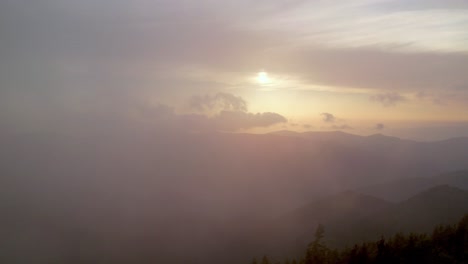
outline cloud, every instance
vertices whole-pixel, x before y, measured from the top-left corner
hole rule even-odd
[[[193,96],[189,101],[189,107],[194,110],[201,112],[208,111],[226,110],[246,112],[247,110],[247,102],[240,97],[227,93],[218,93],[213,96],[209,95],[201,96]]]
[[[0,1],[0,36],[4,43],[0,48],[0,94],[1,120],[17,121],[24,116],[24,123],[34,126],[62,113],[62,108],[71,107],[75,112],[123,111],[111,105],[120,104],[123,110],[128,98],[174,103],[189,94],[214,94],[227,88],[244,89],[244,80],[263,67],[276,74],[290,78],[293,86],[315,89],[322,86],[341,92],[349,88],[357,88],[373,94],[394,91],[405,95],[424,89],[440,96],[447,105],[460,98],[461,91],[453,91],[454,96],[446,97],[440,93],[450,87],[468,87],[468,59],[463,10],[453,10],[434,13],[402,12],[387,14],[367,8],[377,1],[359,0],[338,4],[325,1],[282,0],[253,2],[245,0],[219,1],[162,0],[154,1],[139,0],[131,1],[88,0],[76,1],[36,0],[26,5],[20,1]],[[242,100],[224,95],[194,98],[190,109],[194,112],[215,115],[224,110],[247,112],[247,107]],[[465,1],[438,1],[456,7],[456,3]],[[396,103],[383,99],[385,104],[390,105]],[[437,0],[429,0],[431,6]],[[413,1],[422,4],[423,0]]]
[[[201,114],[185,114],[173,115],[171,125],[178,130],[189,131],[235,131],[243,129],[248,129],[262,127],[267,127],[282,123],[287,123],[287,119],[283,116],[279,114],[270,112],[260,113],[251,113],[239,111],[223,111],[213,116],[209,116]]]
[[[348,125],[344,124],[342,125],[334,125],[330,127],[330,128],[338,130],[343,130],[354,129]]]
[[[391,48],[372,46],[357,48],[325,48],[319,45],[312,45],[302,48],[284,51],[281,55],[273,54],[268,64],[271,71],[284,72],[292,72],[304,82],[313,85],[324,85],[338,87],[344,91],[348,88],[356,88],[380,91],[414,92],[423,89],[427,91],[442,91],[449,87],[468,86],[468,76],[465,71],[468,67],[468,54],[464,52],[434,52],[410,51],[400,52]]]
[[[464,0],[408,0],[404,1],[386,1],[376,4],[375,7],[387,11],[397,11],[418,10],[423,10],[440,9],[444,10],[453,9],[468,9],[468,2]]]
[[[202,113],[195,113],[177,114],[172,107],[159,104],[154,107],[144,109],[145,117],[149,122],[153,121],[160,126],[163,126],[181,131],[234,131],[262,127],[267,127],[282,123],[286,123],[289,121],[283,116],[275,112],[253,113],[247,111],[247,102],[241,98],[232,94],[223,93],[219,93],[214,95],[198,96],[191,97],[189,101],[190,106]]]
[[[313,128],[313,126],[309,124],[304,124],[303,127],[305,129],[309,129]]]
[[[333,114],[324,112],[325,113],[321,113],[322,119],[324,122],[329,123],[334,123],[336,120],[335,116]]]
[[[248,112],[248,103],[242,98],[229,93],[218,93],[214,95],[194,96],[189,99],[189,108],[203,114],[180,115],[179,118],[185,128],[199,130],[210,129],[228,131],[235,131],[241,129],[248,129],[258,127],[266,127],[281,123],[287,123],[288,121],[285,117],[279,114],[271,112],[259,113],[252,113]]]
[[[466,86],[459,86],[453,87],[453,90],[456,91],[468,91],[468,85],[464,85]]]
[[[416,99],[417,100],[425,102],[429,102],[440,106],[441,105],[447,105],[447,102],[456,103],[466,104],[467,101],[466,101],[468,93],[467,93],[461,89],[456,89],[456,88],[452,90],[448,89],[442,92],[428,92],[422,91],[412,94],[412,98]]]
[[[260,7],[250,8],[234,3],[220,4],[207,0],[193,2],[184,0],[180,1],[162,0],[154,1],[136,0],[131,2],[119,0],[113,1],[89,1],[70,2],[60,4],[56,1],[39,0],[27,6],[11,1],[2,5],[0,12],[1,22],[6,25],[0,37],[6,40],[8,45],[2,45],[1,51],[16,55],[20,54],[40,56],[48,59],[77,58],[90,61],[109,60],[113,62],[134,62],[146,63],[151,60],[154,64],[164,65],[165,69],[180,66],[194,65],[218,68],[231,67],[235,65],[256,64],[255,58],[264,48],[279,45],[282,38],[264,31],[258,32],[233,27],[237,20],[252,20],[253,14],[259,12]],[[34,41],[34,46],[26,44]]]
[[[260,113],[252,113],[248,112],[247,102],[241,97],[228,93],[218,93],[214,95],[196,96],[191,97],[189,101],[189,107],[195,111],[205,113],[205,115],[190,115],[183,117],[186,121],[192,119],[191,122],[194,123],[194,118],[206,125],[206,128],[227,131],[235,131],[241,129],[248,129],[258,127],[267,127],[281,123],[287,123],[288,121],[285,117],[279,114],[270,112]]]
[[[260,113],[250,113],[238,111],[222,111],[217,115],[209,120],[213,122],[213,126],[220,130],[233,131],[241,129],[248,129],[256,127],[269,127],[269,126],[281,123],[286,123],[287,119],[283,116],[279,114],[270,112]]]
[[[190,94],[195,93],[191,70],[201,70],[205,83],[230,82],[217,73],[235,72],[244,77],[260,67],[268,65],[269,70],[290,75],[311,84],[345,87],[402,91],[418,89],[439,90],[449,86],[467,86],[468,77],[465,73],[468,66],[467,52],[401,52],[372,41],[385,39],[379,36],[382,27],[370,28],[369,34],[360,32],[376,21],[366,13],[362,21],[371,21],[364,24],[343,23],[342,19],[351,19],[334,12],[350,10],[336,7],[337,3],[320,3],[324,1],[263,1],[253,4],[249,1],[227,1],[220,4],[215,1],[179,1],[161,0],[156,2],[137,0],[130,3],[122,0],[113,1],[111,5],[104,5],[105,1],[78,1],[65,4],[47,0],[38,0],[26,6],[17,1],[6,1],[0,9],[2,22],[5,26],[1,36],[7,43],[0,48],[4,68],[10,70],[13,61],[19,65],[18,77],[11,81],[2,81],[2,87],[14,86],[12,90],[39,90],[35,85],[17,85],[30,79],[42,81],[57,80],[58,84],[45,82],[44,87],[63,87],[62,83],[81,89],[83,80],[98,87],[121,85],[125,83],[130,88],[152,86],[154,93]],[[292,7],[282,14],[288,21],[303,18],[289,13],[294,10],[323,13],[323,8],[331,13],[323,18],[317,18],[316,29],[289,22],[294,29],[280,30],[273,26],[283,21],[280,16],[272,15],[271,10],[283,10],[284,5]],[[373,36],[370,43],[353,48],[345,45],[331,45],[320,37],[350,34],[347,38],[353,40],[366,38],[356,38],[356,31],[363,36]],[[58,72],[53,68],[58,61],[66,65],[81,64],[91,72],[88,76],[82,73],[60,74],[59,78],[50,78],[47,70]],[[35,62],[44,67],[34,67],[34,74],[22,74],[22,69]],[[446,34],[463,35],[464,28],[448,31],[438,26]],[[339,6],[356,9],[356,2],[352,1]],[[264,14],[270,18],[263,25],[258,14]],[[335,23],[339,26],[348,24],[354,29],[335,27]],[[393,36],[417,36],[414,34],[389,34]],[[301,38],[307,35],[315,40],[309,42]],[[140,77],[128,73],[132,70],[137,71]],[[441,38],[449,42],[454,38],[450,36]],[[109,75],[92,73],[95,69]],[[178,75],[172,81],[169,74]],[[180,85],[184,79],[189,85]],[[367,1],[357,9],[367,6]],[[287,42],[300,43],[289,46]],[[107,69],[102,64],[113,65]],[[389,25],[398,20],[392,18]],[[7,72],[7,80],[13,77]],[[433,42],[421,37],[427,43]],[[392,28],[405,28],[399,25]],[[264,27],[257,28],[258,23]]]
[[[374,95],[373,95],[369,98],[373,101],[375,101],[381,103],[384,107],[394,106],[397,104],[406,100],[405,97],[404,97],[398,93],[394,92],[387,92],[389,93],[385,93]]]
[[[379,123],[375,125],[374,128],[376,130],[384,130],[385,129],[385,125],[381,123]]]
[[[415,96],[417,99],[422,100],[427,99],[425,98],[429,97],[429,94],[427,92],[423,91],[420,91],[416,93]]]
[[[333,124],[327,128],[333,129],[340,130],[352,129],[352,127],[351,127],[345,123],[345,120],[338,118],[334,115],[330,113],[328,113],[324,112],[320,114],[322,117],[323,122]]]

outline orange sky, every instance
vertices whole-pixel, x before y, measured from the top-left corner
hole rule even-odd
[[[116,116],[140,120],[159,115],[160,105],[166,106],[183,119],[194,118],[208,122],[210,128],[219,129],[219,122],[230,131],[270,131],[275,129],[304,130],[343,130],[354,133],[367,134],[377,132],[404,135],[389,128],[409,129],[419,124],[422,130],[426,123],[451,128],[437,137],[468,136],[468,43],[468,5],[458,1],[414,0],[410,2],[400,0],[305,1],[211,1],[166,0],[150,1],[61,1],[43,0],[28,5],[14,1],[3,2],[0,13],[4,44],[0,48],[0,108],[2,125],[24,129],[47,129],[72,118],[86,119],[92,116],[112,119]],[[205,97],[204,105],[195,109],[188,104],[195,97]],[[248,105],[244,110],[233,109],[229,104],[241,99]],[[324,122],[322,113],[332,114],[336,120]],[[259,72],[265,72],[263,81],[258,80]],[[197,123],[196,127],[206,127],[207,123]],[[231,97],[216,96],[228,93]]]

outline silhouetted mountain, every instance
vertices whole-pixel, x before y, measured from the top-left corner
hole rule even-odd
[[[125,253],[130,260],[158,249],[158,256],[147,257],[163,263],[170,259],[175,263],[183,263],[208,256],[207,262],[230,253],[234,262],[242,260],[242,252],[253,243],[250,235],[263,226],[270,226],[270,220],[319,197],[325,197],[344,190],[403,177],[431,176],[442,172],[468,168],[468,143],[461,139],[437,142],[418,142],[379,136],[364,137],[338,132],[305,133],[291,136],[218,133],[186,133],[170,131],[135,131],[129,128],[119,130],[99,130],[88,133],[45,135],[1,135],[0,165],[2,178],[0,204],[8,217],[1,220],[8,222],[3,226],[10,232],[2,232],[4,241],[14,241],[12,248],[32,247],[43,239],[49,250],[40,252],[46,258],[58,254],[66,262],[76,245],[62,249],[59,245],[78,242],[88,248],[90,259],[95,252],[105,252],[106,246],[115,249],[124,245],[129,250]],[[368,207],[372,209],[373,201],[348,194],[349,198],[330,198],[310,207],[309,211],[322,210],[316,221],[328,221],[335,224],[326,225],[329,233],[351,230],[340,219],[350,222],[367,214]],[[283,238],[294,239],[296,244],[309,242],[308,234],[304,233],[300,238]],[[108,253],[111,259],[123,258],[123,252],[116,250]],[[339,201],[355,201],[350,208],[340,205]],[[32,238],[26,241],[16,239],[18,233]],[[185,255],[177,255],[181,248],[186,248]],[[315,222],[306,227],[308,231],[315,228]],[[40,258],[31,251],[30,258]],[[310,223],[298,222],[304,226]]]
[[[324,241],[328,246],[341,248],[365,241],[378,239],[382,236],[389,236],[401,232],[407,233],[412,232],[428,232],[440,224],[454,224],[464,215],[468,213],[468,191],[462,190],[445,185],[440,185],[420,193],[398,204],[393,204],[377,198],[352,192],[345,192],[335,196],[331,196],[312,203],[280,218],[268,231],[270,235],[264,237],[262,245],[271,247],[262,250],[277,259],[281,259],[287,256],[296,256],[312,241],[317,225],[321,224],[325,226],[326,233]]]
[[[388,207],[392,204],[381,199],[351,191],[345,191],[345,192],[326,198],[321,199],[299,209],[294,211],[292,215],[295,218],[305,222],[310,222],[314,218],[318,223],[323,222],[327,222],[334,219],[341,218],[349,214],[352,214],[356,216],[365,216]]]
[[[267,134],[271,135],[286,136],[288,136],[303,137],[303,133],[298,132],[294,131],[286,130],[278,130],[280,131],[275,131]]]
[[[326,225],[327,233],[326,241],[332,244],[336,244],[336,239],[341,239],[344,233],[349,233],[348,228],[359,223],[363,219],[369,216],[385,210],[393,206],[392,204],[383,200],[351,191],[347,191],[334,195],[325,197],[294,210],[272,221],[264,223],[262,228],[257,228],[262,232],[254,237],[259,240],[257,247],[262,249],[255,254],[268,253],[269,256],[274,256],[280,259],[284,257],[301,253],[298,249],[303,249],[311,240],[318,224]]]
[[[359,223],[348,227],[360,235],[355,237],[353,242],[371,239],[377,239],[382,235],[388,236],[400,232],[428,232],[435,226],[439,224],[453,224],[464,215],[468,213],[468,191],[463,190],[445,185],[440,185],[425,191],[383,211],[365,218]],[[352,241],[351,237],[347,237],[345,241]]]
[[[296,263],[315,264],[334,263],[350,264],[355,263],[360,264],[365,263],[369,264],[400,263],[426,263],[430,264],[451,263],[467,263],[468,259],[468,214],[454,224],[446,225],[439,225],[427,233],[415,233],[405,234],[399,233],[373,240],[369,240],[362,243],[358,243],[346,248],[337,249],[326,244],[323,240],[324,230],[323,226],[318,226],[315,233],[312,241],[308,246],[304,248],[303,253],[283,258],[273,257],[270,255],[262,257],[262,263],[270,263],[285,264]],[[258,263],[255,259],[252,263]]]
[[[399,204],[384,214],[386,219],[392,221],[391,226],[398,231],[411,231],[424,232],[429,230],[438,224],[451,224],[455,222],[468,212],[468,191],[466,191],[446,185],[440,185],[425,191]]]
[[[468,190],[468,171],[457,171],[455,172],[448,173],[433,177],[404,178],[385,183],[368,186],[358,189],[358,192],[381,198],[390,201],[396,202],[405,200],[418,193],[435,186],[440,185],[446,185],[466,190]]]

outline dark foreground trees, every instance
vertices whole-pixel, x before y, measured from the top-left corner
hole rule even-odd
[[[327,247],[322,241],[324,234],[324,227],[319,225],[316,232],[314,241],[310,243],[303,257],[298,260],[293,260],[286,262],[268,260],[267,263],[278,264],[294,263],[307,264],[364,264],[427,263],[442,264],[440,263],[456,264],[468,263],[468,215],[464,216],[457,225],[439,226],[435,228],[431,234],[417,234],[413,233],[406,235],[399,233],[389,238],[382,238],[377,241],[354,245],[353,247],[342,250],[334,250]]]

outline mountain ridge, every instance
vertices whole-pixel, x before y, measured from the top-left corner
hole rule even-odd
[[[468,191],[468,170],[459,170],[431,177],[414,177],[397,179],[391,181],[362,187],[357,189],[358,192],[381,198],[382,199],[395,202],[403,201],[416,194],[432,187],[446,184],[453,187],[457,187]]]
[[[323,131],[307,131],[301,132],[290,130],[279,130],[257,135],[267,135],[290,136],[300,137],[315,136],[322,136],[326,135],[331,136],[345,136],[349,137],[362,138],[377,138],[389,140],[397,140],[409,142],[420,143],[434,143],[441,142],[445,143],[456,142],[460,142],[460,141],[464,143],[468,141],[468,136],[451,137],[449,138],[433,140],[420,140],[401,137],[388,135],[381,133],[377,133],[365,135],[355,134],[339,130]],[[249,133],[236,133],[239,134],[251,134]]]
[[[270,256],[284,248],[284,256],[298,254],[298,249],[303,248],[313,239],[316,226],[321,223],[325,228],[325,235],[324,240],[326,244],[335,247],[341,248],[361,242],[378,239],[382,236],[389,236],[401,232],[429,232],[436,226],[440,224],[454,224],[468,212],[468,191],[446,185],[438,185],[421,192],[404,201],[397,203],[390,202],[354,191],[348,191],[320,199],[281,218],[282,223],[288,223],[291,227],[272,228],[268,231],[283,230],[272,236],[268,236],[263,241],[282,241],[276,244],[270,245]],[[377,201],[377,206],[368,206],[376,203]]]

